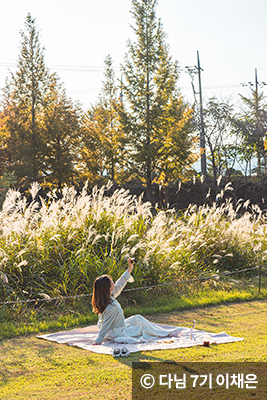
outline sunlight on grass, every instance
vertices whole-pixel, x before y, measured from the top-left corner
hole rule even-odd
[[[212,332],[220,332],[225,331],[234,336],[243,337],[245,341],[219,345],[212,345],[208,348],[201,346],[168,350],[160,350],[134,353],[127,359],[113,359],[112,356],[97,354],[77,348],[45,341],[37,339],[34,335],[1,341],[0,368],[0,394],[1,400],[17,399],[22,400],[34,399],[51,400],[84,399],[131,400],[131,370],[132,362],[137,361],[217,362],[224,362],[267,361],[267,333],[266,329],[267,309],[267,302],[263,300],[236,304],[197,308],[190,310],[149,315],[144,315],[154,322],[183,326],[190,326],[193,320],[197,321],[196,329],[202,329]]]

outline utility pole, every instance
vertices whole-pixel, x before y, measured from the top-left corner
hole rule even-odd
[[[201,173],[204,177],[206,174],[206,155],[205,136],[204,126],[203,115],[203,109],[202,96],[201,75],[201,71],[203,71],[203,70],[200,66],[199,52],[197,50],[197,65],[199,84],[199,93],[200,113],[200,142],[201,162]]]
[[[259,140],[260,135],[259,128],[259,105],[258,88],[257,69],[255,69],[255,92],[256,110],[256,136],[255,134],[257,143]],[[261,158],[259,154],[257,154],[258,162],[258,172],[260,175],[261,171]]]
[[[201,174],[206,177],[206,156],[205,135],[204,127],[203,114],[202,89],[201,82],[201,71],[204,71],[203,70],[200,66],[199,52],[197,50],[197,66],[192,67],[188,66],[185,67],[186,71],[187,72],[188,72],[191,78],[191,82],[195,101],[197,104],[196,95],[197,94],[199,94],[199,105],[200,131],[200,143],[201,165]],[[197,93],[195,92],[194,83],[193,84],[194,78],[194,74],[198,74],[199,86],[199,92]]]
[[[258,82],[257,74],[257,70],[255,67],[255,83],[251,82],[246,83],[241,83],[242,86],[249,86],[253,91],[253,87],[255,87],[255,111],[256,109],[255,118],[255,122],[256,128],[254,134],[254,140],[258,143],[263,139],[262,136],[262,132],[260,131],[259,120],[259,97],[258,88],[263,86],[267,86],[265,82]],[[261,156],[259,152],[257,152],[257,154],[258,172],[261,173]],[[251,173],[251,159],[250,161],[250,175]],[[265,158],[265,162],[266,164],[266,160]]]

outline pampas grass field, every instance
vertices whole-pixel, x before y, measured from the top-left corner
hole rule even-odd
[[[235,207],[229,199],[223,202],[224,190],[219,193],[217,202],[210,206],[206,205],[198,207],[192,204],[182,213],[173,209],[165,210],[153,209],[150,203],[142,201],[142,197],[131,196],[128,190],[120,189],[111,193],[111,185],[95,188],[89,193],[87,186],[78,194],[73,187],[64,187],[59,195],[56,191],[49,193],[47,200],[37,196],[41,187],[36,182],[30,188],[31,202],[15,190],[9,190],[0,213],[0,302],[77,295],[91,293],[94,279],[101,274],[108,273],[116,280],[126,268],[128,256],[137,258],[137,266],[134,274],[136,287],[204,276],[220,272],[253,267],[265,263],[267,248],[267,226],[266,215],[257,205],[250,205],[241,198]]]
[[[79,194],[72,188],[65,187],[60,193],[51,192],[46,199],[39,198],[39,184],[32,184],[30,200],[15,190],[9,190],[0,213],[0,324],[1,357],[0,392],[2,399],[67,399],[74,398],[103,399],[103,392],[106,399],[131,399],[131,366],[133,361],[171,361],[225,362],[266,361],[266,273],[263,269],[262,292],[258,293],[259,270],[249,271],[244,269],[265,265],[267,247],[266,230],[266,215],[257,207],[241,200],[235,206],[228,200],[222,201],[225,191],[220,192],[216,204],[199,206],[191,205],[183,212],[153,208],[150,204],[122,189],[112,192],[110,185],[89,191],[86,185]],[[135,257],[137,261],[133,273],[135,282],[130,286],[137,289],[144,286],[167,284],[151,290],[137,290],[127,298],[127,292],[120,298],[126,317],[138,313],[148,316],[151,321],[176,325],[188,326],[197,319],[197,328],[219,332],[223,327],[229,334],[244,337],[245,341],[217,346],[135,353],[123,361],[105,355],[88,352],[72,347],[38,340],[34,335],[41,332],[60,330],[96,323],[97,316],[92,313],[89,295],[85,301],[59,300],[67,296],[86,295],[91,293],[94,279],[100,274],[109,273],[116,280],[127,267],[128,256]],[[28,304],[2,304],[6,302],[31,300],[40,299]],[[234,274],[227,278],[219,274],[244,270],[242,276]],[[170,285],[176,281],[191,281],[184,285]],[[199,278],[209,278],[198,281],[192,281]]]

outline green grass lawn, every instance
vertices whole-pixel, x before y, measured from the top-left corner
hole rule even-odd
[[[128,359],[115,359],[111,356],[98,354],[76,348],[37,339],[35,335],[20,336],[15,338],[2,340],[0,344],[1,348],[0,359],[0,400],[28,399],[44,400],[103,399],[116,399],[120,400],[131,399],[131,366],[133,361],[164,361],[191,362],[226,362],[267,361],[267,331],[266,327],[267,315],[267,300],[257,300],[248,302],[198,308],[191,310],[177,311],[148,315],[144,315],[151,321],[183,326],[191,326],[193,320],[197,321],[196,329],[202,329],[213,332],[225,331],[233,336],[243,337],[244,341],[235,343],[216,345],[207,348],[200,346],[188,348],[170,350],[150,351],[134,353]]]

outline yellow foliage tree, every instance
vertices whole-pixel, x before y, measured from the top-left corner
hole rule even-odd
[[[118,89],[115,80],[115,75],[112,66],[112,60],[109,55],[105,60],[105,80],[103,83],[103,88],[96,105],[92,107],[86,114],[84,128],[85,128],[84,145],[82,152],[84,160],[94,177],[107,177],[114,182],[119,182],[123,172],[124,158],[124,150],[123,148],[124,134],[122,130],[118,111],[120,107],[120,100],[118,94]]]

